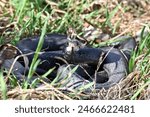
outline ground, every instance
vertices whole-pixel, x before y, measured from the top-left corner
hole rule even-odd
[[[129,35],[135,37],[140,34],[141,30],[145,27],[146,32],[150,32],[149,24],[150,22],[150,0],[113,0],[108,2],[105,0],[42,0],[44,1],[36,0],[34,2],[31,0],[0,0],[0,44],[10,43],[15,45],[21,38],[33,35],[39,35],[43,32],[52,33],[59,33],[66,34],[69,28],[73,28],[76,34],[81,38],[86,38],[89,42],[94,40],[98,40],[97,43],[103,43],[99,39],[100,35],[104,34],[108,36],[108,40],[112,40],[116,37],[122,35]],[[55,85],[46,84],[38,88],[24,88],[16,83],[9,81],[9,85],[7,85],[1,80],[1,89],[0,98],[3,99],[139,99],[149,99],[150,97],[150,36],[148,33],[147,35],[143,36],[141,40],[138,39],[136,40],[138,44],[137,48],[133,54],[129,66],[130,72],[128,76],[117,85],[107,90],[102,89],[97,92],[91,92],[90,94],[86,94],[82,92],[77,92],[69,91],[71,92],[62,91],[59,87],[55,87]],[[5,77],[3,72],[2,70],[1,77]],[[45,23],[46,28],[43,27]],[[91,32],[87,30],[94,30]]]

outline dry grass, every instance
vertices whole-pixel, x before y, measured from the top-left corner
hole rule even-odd
[[[24,99],[29,100],[33,99],[38,100],[59,100],[65,100],[80,99],[84,99],[109,100],[129,100],[135,93],[144,83],[141,79],[140,81],[140,73],[137,71],[133,71],[135,72],[130,73],[126,78],[116,85],[107,90],[103,89],[100,90],[95,92],[87,93],[77,93],[76,95],[72,96],[74,92],[68,91],[66,91],[60,88],[55,88],[48,84],[46,84],[37,88],[33,89],[24,89],[17,87],[7,92],[8,99],[17,99],[21,100]],[[147,90],[145,88],[137,98],[138,100],[142,100],[149,99],[149,94]]]

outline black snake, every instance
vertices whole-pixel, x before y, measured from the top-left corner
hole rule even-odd
[[[54,71],[50,74],[49,74],[48,78],[51,80],[47,82],[53,81],[56,76],[59,75],[58,81],[60,82],[64,80],[64,78],[68,77],[65,82],[65,83],[61,85],[66,88],[78,88],[83,86],[89,83],[94,81],[95,83],[95,87],[93,87],[97,89],[104,88],[109,88],[114,85],[118,83],[121,79],[125,78],[129,71],[128,70],[128,65],[132,50],[134,50],[136,45],[135,39],[131,37],[126,36],[118,37],[122,39],[123,40],[112,46],[106,47],[94,48],[88,45],[84,45],[83,43],[78,40],[74,39],[72,42],[67,39],[67,35],[57,34],[48,34],[44,36],[44,41],[41,52],[40,52],[38,57],[41,61],[36,70],[37,74],[41,75],[45,73],[50,69],[55,67]],[[39,41],[40,36],[33,36],[35,37],[31,37],[20,40],[17,44],[16,47],[24,54],[33,53],[29,55],[27,55],[27,57],[29,61],[29,65],[31,64],[33,57]],[[12,71],[12,72],[16,77],[19,81],[23,76],[27,76],[28,72],[28,68],[26,71],[23,59],[19,59],[14,65]],[[15,58],[11,59],[8,57],[1,63],[4,68],[9,69],[14,59]],[[79,66],[78,67],[76,71],[71,75],[69,75],[71,71],[71,69],[75,67],[77,65]],[[0,59],[4,58],[2,52],[1,53],[1,58]],[[17,55],[17,56],[20,55],[19,51]]]

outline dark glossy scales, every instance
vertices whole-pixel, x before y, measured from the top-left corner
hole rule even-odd
[[[38,59],[42,60],[36,71],[39,74],[43,74],[47,72],[50,68],[56,67],[54,71],[47,77],[52,80],[56,77],[56,75],[60,74],[59,80],[60,82],[64,80],[64,78],[68,77],[65,85],[64,83],[62,87],[69,88],[79,88],[93,81],[95,81],[95,83],[96,89],[105,88],[109,88],[114,85],[118,83],[121,79],[125,78],[128,72],[128,59],[129,61],[131,55],[131,51],[135,49],[136,43],[134,39],[130,37],[122,37],[122,41],[117,44],[113,47],[108,47],[94,48],[85,46],[75,47],[79,49],[77,49],[70,51],[69,54],[66,52],[68,45],[67,35],[55,34],[48,34],[44,37],[44,41],[43,46],[38,58]],[[40,36],[33,36],[35,37],[31,37],[20,40],[16,46],[21,50],[23,54],[30,53],[30,52],[34,53],[37,47],[39,40]],[[19,61],[15,64],[15,68],[13,70],[14,75],[19,79],[24,75],[24,71],[25,69],[23,61],[23,59],[19,59]],[[34,54],[32,54],[27,56],[29,61],[29,67],[32,61]],[[71,75],[70,76],[71,69],[75,67],[76,65],[80,65],[79,66],[75,72]],[[11,64],[8,64],[7,63],[7,59],[3,65],[5,68],[9,69],[9,68]],[[97,69],[97,67],[99,60],[103,60],[100,65],[98,69]],[[76,44],[76,46],[81,45],[82,45],[81,41],[80,44]],[[9,60],[9,62],[8,63],[12,63],[13,60]],[[35,79],[38,76],[34,76]],[[69,67],[66,69],[67,65]],[[26,75],[28,71],[29,70],[27,70]],[[75,40],[74,42],[71,43],[75,43]]]
[[[50,51],[61,50],[67,45],[65,45],[67,42],[67,37],[66,35],[56,34],[47,34],[49,35],[45,35],[44,40],[44,41],[42,49],[44,51]],[[37,47],[39,40],[40,36],[35,36],[33,37],[25,38],[20,41],[16,46],[24,53],[27,53],[31,51],[35,51]]]

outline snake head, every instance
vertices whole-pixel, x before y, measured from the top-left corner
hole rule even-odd
[[[65,49],[65,53],[68,55],[71,55],[75,52],[79,50],[81,46],[80,45],[78,41],[76,40],[70,40],[72,41],[68,41],[67,46]]]

